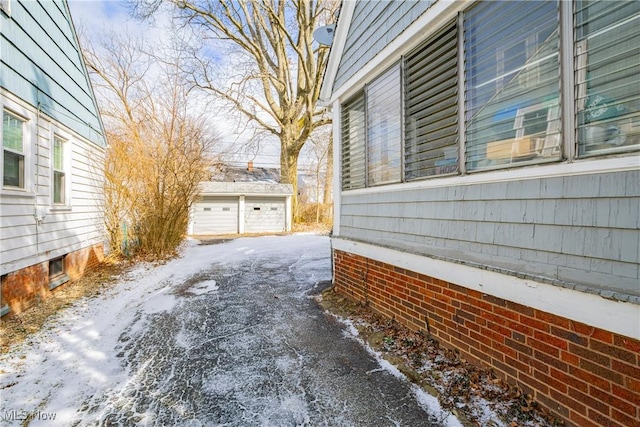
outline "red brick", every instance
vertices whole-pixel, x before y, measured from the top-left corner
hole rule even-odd
[[[603,414],[609,416],[609,406],[602,402],[598,400],[593,398],[586,394],[574,389],[569,388],[569,396],[578,401],[584,404],[587,408],[594,409]]]
[[[536,339],[528,339],[528,344],[534,348],[540,351],[548,354],[558,359],[560,353],[560,349],[556,347]]]
[[[630,338],[618,335],[614,335],[613,339],[614,345],[619,346],[617,347],[622,347],[637,354],[640,354],[640,341]]]
[[[567,342],[563,339],[555,337],[551,335],[536,331],[534,331],[534,338],[541,341],[563,350],[567,350]]]
[[[630,351],[624,349],[620,347],[616,347],[602,343],[596,340],[590,340],[590,348],[596,351],[626,362],[635,365],[637,360],[636,354]]]
[[[549,394],[553,399],[562,404],[567,408],[576,413],[583,415],[587,415],[587,409],[585,405],[571,398],[566,394],[560,393],[554,389],[551,389]]]
[[[589,391],[589,395],[596,399],[620,410],[626,413],[635,413],[636,409],[636,406],[617,397],[609,393],[602,391],[595,387],[591,387]]]
[[[640,406],[640,394],[624,388],[616,384],[612,384],[612,391],[614,395],[620,398],[632,403],[637,406]]]
[[[550,328],[550,324],[528,317],[521,316],[520,322],[535,329],[546,332],[549,332]]]
[[[547,365],[556,369],[564,372],[568,372],[568,365],[564,362],[557,358],[552,357],[545,353],[540,352],[536,351],[532,354],[536,359]]]
[[[571,331],[566,330],[555,326],[551,326],[550,331],[551,334],[558,337],[576,344],[586,347],[588,344],[588,339],[583,336]]]
[[[607,414],[606,416],[600,413],[590,409],[588,411],[588,418],[594,421],[598,424],[602,426],[613,427],[623,427],[617,423],[612,421],[610,417]]]
[[[544,311],[536,310],[535,313],[535,317],[543,322],[559,326],[565,329],[570,329],[570,322],[568,319],[560,317],[556,315],[545,312]]]
[[[499,307],[494,307],[494,313],[499,316],[516,321],[518,321],[520,317],[518,313],[511,310]]]
[[[594,422],[574,412],[572,412],[569,419],[573,422],[575,422],[577,426],[584,427],[602,427],[602,425],[598,423],[594,423]]]
[[[636,378],[626,378],[626,388],[636,393],[640,394],[640,379]]]
[[[597,375],[580,368],[571,366],[569,368],[569,374],[585,382],[596,386],[604,390],[611,390],[611,382],[608,380]]]
[[[611,413],[611,418],[624,426],[635,427],[640,427],[640,418],[637,413],[638,412],[632,413],[623,413],[619,411],[614,408]]]
[[[576,378],[576,377],[569,375],[564,372],[559,371],[552,367],[550,370],[550,375],[559,380],[565,383],[567,386],[572,387],[583,392],[587,393],[589,389],[589,385],[585,382]]]
[[[580,358],[574,354],[564,351],[562,351],[560,355],[561,360],[566,362],[571,365],[575,366],[579,366]]]

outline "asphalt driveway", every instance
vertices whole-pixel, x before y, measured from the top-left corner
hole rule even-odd
[[[121,290],[86,303],[71,323],[66,317],[41,338],[48,346],[39,345],[37,338],[14,352],[13,357],[24,351],[23,361],[45,359],[41,377],[8,360],[0,360],[5,376],[2,380],[5,422],[12,425],[16,420],[6,418],[7,410],[21,410],[31,414],[53,412],[64,425],[304,426],[447,426],[441,414],[436,417],[408,382],[381,368],[379,361],[345,331],[345,325],[323,312],[312,296],[328,286],[331,275],[329,238],[320,236],[294,235],[238,239],[226,242],[195,245],[186,249],[183,257],[165,265],[141,270],[123,281]],[[86,337],[72,348],[80,350],[64,359],[58,357],[69,339],[54,343],[67,328],[72,337]],[[100,320],[88,329],[74,326],[85,317]],[[83,354],[97,354],[97,361],[83,370]],[[63,359],[66,369],[51,368],[45,373],[47,361],[54,361]],[[52,425],[32,415],[32,424]],[[27,352],[41,352],[38,357]]]

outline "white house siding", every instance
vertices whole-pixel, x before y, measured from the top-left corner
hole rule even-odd
[[[2,299],[0,310],[3,315],[10,311],[19,312],[32,306],[39,298],[48,296],[49,289],[80,276],[103,258],[103,163],[106,141],[98,110],[66,0],[34,1],[13,1],[3,3],[0,26],[0,105],[3,111],[23,121],[22,153],[24,166],[23,183],[20,187],[4,186],[4,144],[1,153],[0,170],[3,176],[0,186],[0,273],[2,281]],[[63,140],[64,201],[54,203],[54,168],[53,149],[55,138]],[[51,281],[48,261],[64,256],[64,275]]]
[[[37,147],[33,144],[24,162],[28,162],[25,174],[31,172],[31,177],[27,177],[24,191],[4,189],[0,192],[0,274],[5,274],[103,242],[103,176],[101,170],[104,154],[104,150],[42,114],[38,117],[37,112],[22,103],[10,101],[11,95],[3,92],[3,107],[27,113],[27,126],[32,128],[32,142],[36,140],[36,121],[39,121],[37,136]],[[63,137],[69,146],[65,153],[69,162],[65,167],[68,200],[64,205],[54,205],[52,195],[51,145],[54,134]]]

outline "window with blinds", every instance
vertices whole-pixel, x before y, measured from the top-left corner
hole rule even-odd
[[[607,1],[576,1],[574,8],[576,28],[575,48],[576,52],[575,69],[576,76],[578,140],[579,155],[601,154],[638,149],[640,144],[640,1],[617,2]]]
[[[362,188],[365,186],[365,109],[365,99],[363,91],[342,105],[341,110],[341,146],[342,150],[341,157],[341,186],[343,190]]]
[[[457,37],[455,22],[448,25],[437,34],[408,55],[405,59],[404,73],[405,77],[405,180],[411,180],[431,176],[458,172],[458,85]]]
[[[367,185],[376,185],[401,181],[401,140],[402,136],[401,121],[401,85],[400,64],[397,64],[375,79],[367,88],[366,102],[367,110]]]
[[[469,171],[559,159],[561,154],[560,116],[559,17],[559,5],[557,1],[526,1],[498,2],[489,1],[478,3],[465,14],[464,28],[465,74],[466,167]]]

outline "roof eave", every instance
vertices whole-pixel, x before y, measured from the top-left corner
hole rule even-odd
[[[356,0],[343,0],[342,3],[334,37],[330,52],[324,77],[320,92],[319,103],[324,106],[332,104],[332,90],[343,53],[356,4]]]

